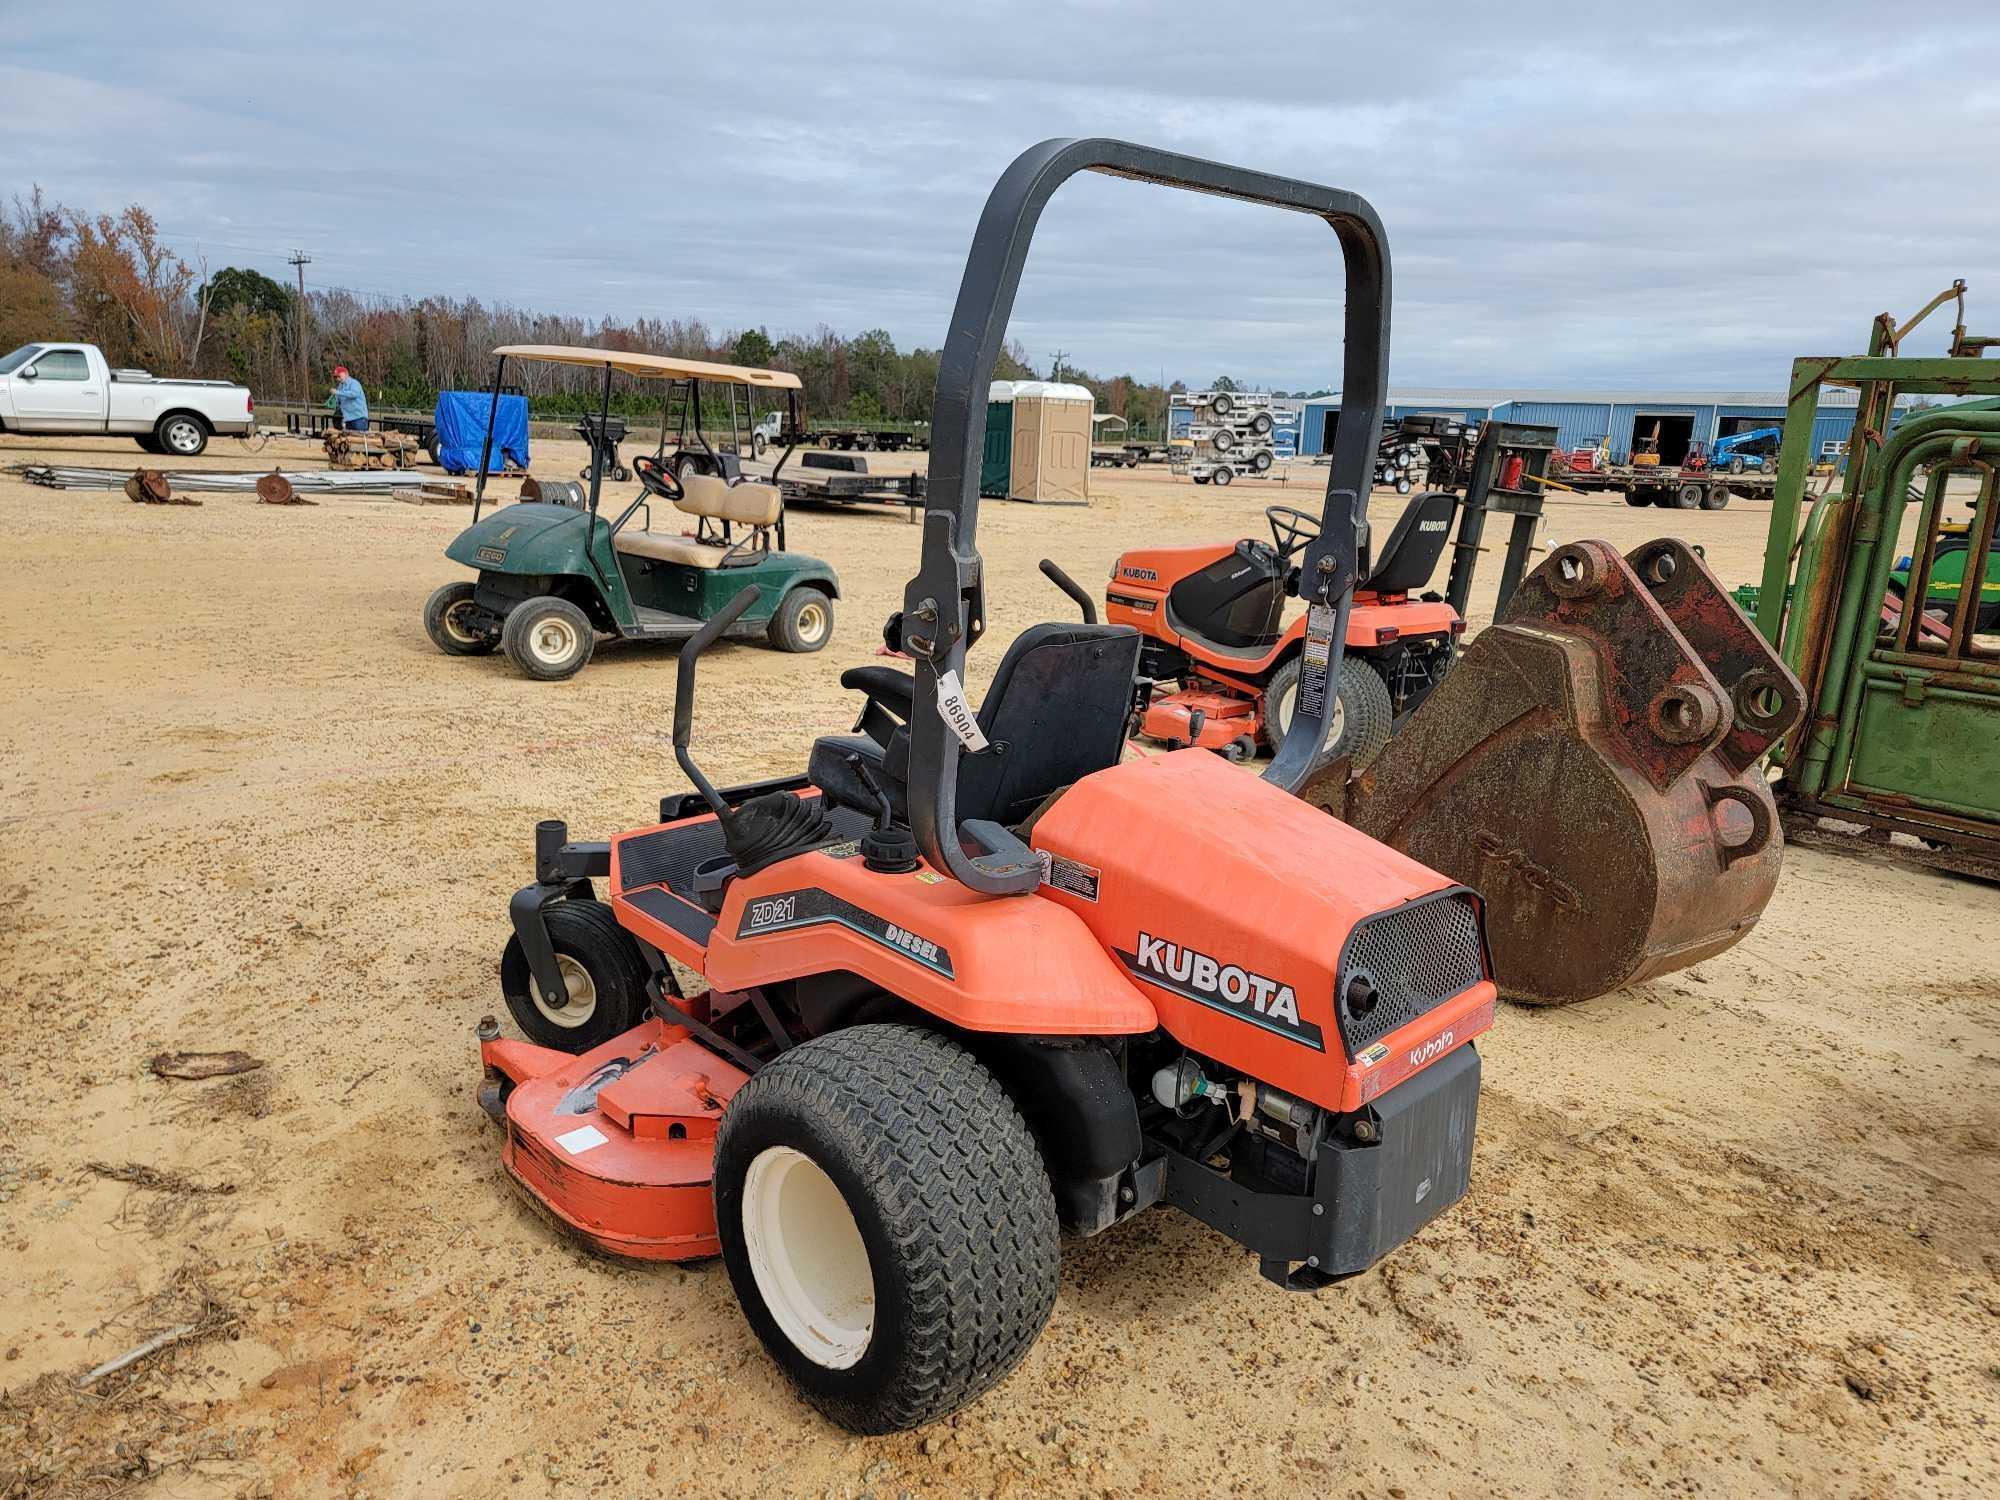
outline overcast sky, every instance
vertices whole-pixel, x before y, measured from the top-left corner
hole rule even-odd
[[[39,184],[60,201],[97,210],[144,202],[181,251],[286,277],[293,246],[313,256],[309,281],[385,295],[461,294],[593,317],[700,317],[716,327],[888,329],[903,346],[940,344],[983,195],[1014,154],[1048,136],[1107,134],[1347,188],[1370,199],[1387,226],[1394,269],[1392,377],[1396,384],[1780,388],[1792,355],[1858,351],[1875,311],[1909,313],[1958,275],[1973,282],[1973,329],[2000,329],[2000,5],[1949,6],[1899,21],[1881,4],[1334,4],[780,4],[543,3],[266,5],[0,0],[0,97],[10,102],[0,148],[0,193]],[[1333,236],[1305,218],[1087,175],[1057,193],[1032,252],[1011,328],[1040,369],[1059,348],[1084,369],[1296,389],[1337,384],[1342,284]]]

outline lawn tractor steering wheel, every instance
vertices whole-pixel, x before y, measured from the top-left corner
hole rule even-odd
[[[647,493],[670,502],[678,501],[685,495],[678,473],[651,455],[642,455],[633,460],[632,467]]]
[[[1320,517],[1291,507],[1275,505],[1266,508],[1265,514],[1270,525],[1274,544],[1282,561],[1288,563],[1320,534]]]

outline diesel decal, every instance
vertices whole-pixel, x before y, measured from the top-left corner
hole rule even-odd
[[[1324,1050],[1321,1028],[1300,1018],[1294,987],[1237,965],[1224,963],[1194,949],[1141,931],[1135,954],[1118,950],[1118,955],[1132,973],[1181,997],[1237,1017],[1249,1023],[1319,1050]]]
[[[955,976],[950,956],[945,946],[820,889],[785,893],[748,902],[744,908],[736,935],[739,940],[816,926],[831,925],[843,927],[949,979]]]

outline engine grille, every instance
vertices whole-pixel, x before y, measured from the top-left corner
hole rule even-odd
[[[1340,1028],[1351,1056],[1485,978],[1483,947],[1476,902],[1468,892],[1451,892],[1368,918],[1352,933],[1342,964],[1336,993]],[[1350,1013],[1349,984],[1356,975],[1366,975],[1376,990],[1376,1003],[1364,1016]]]

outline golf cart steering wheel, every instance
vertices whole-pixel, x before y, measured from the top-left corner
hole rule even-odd
[[[1266,508],[1265,514],[1270,525],[1274,544],[1282,560],[1288,562],[1318,536],[1320,531],[1320,517],[1291,507],[1275,505]]]
[[[685,492],[675,471],[651,455],[641,455],[633,460],[632,468],[648,493],[669,502],[679,501]]]

